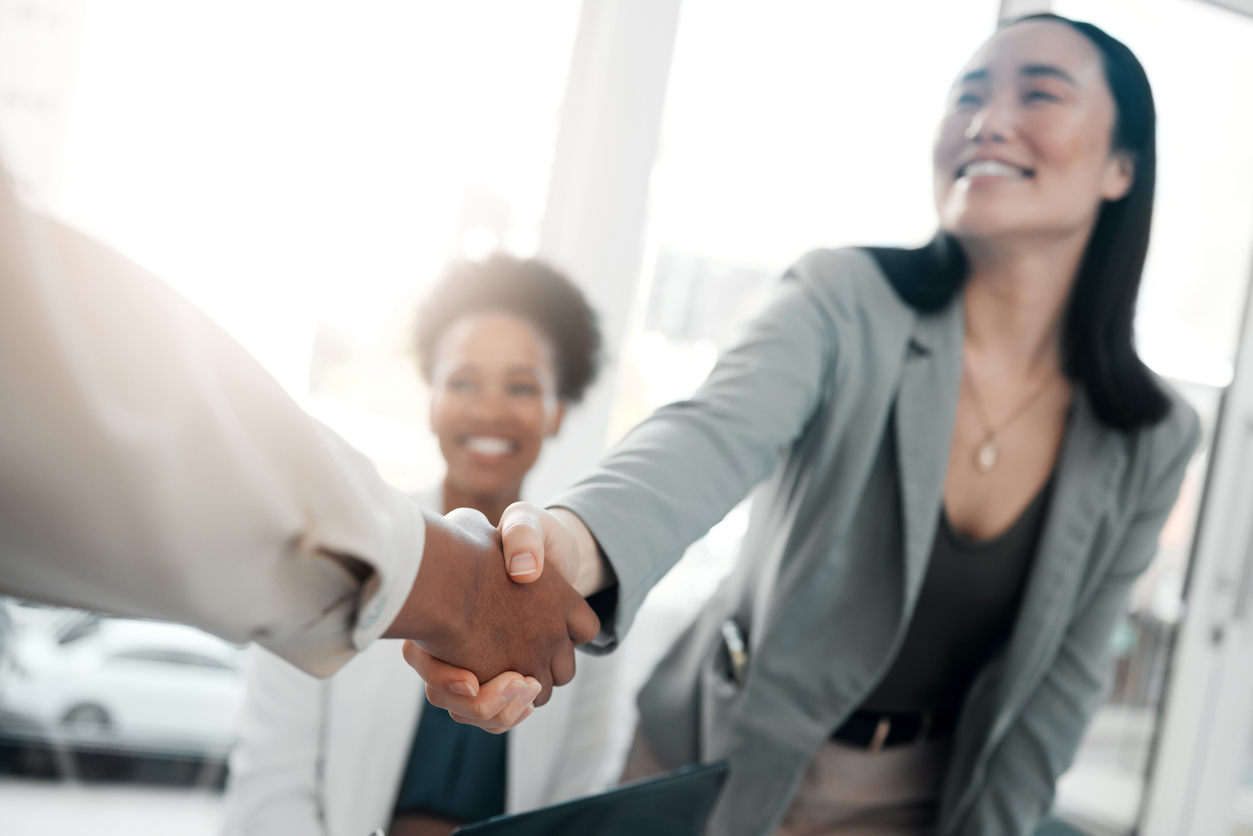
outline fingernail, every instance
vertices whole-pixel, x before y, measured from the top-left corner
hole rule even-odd
[[[449,690],[455,694],[467,697],[475,697],[477,694],[477,689],[473,688],[468,682],[462,681],[454,681],[449,686]]]
[[[542,685],[538,682],[529,684],[527,701],[531,702],[538,696],[542,689]]]
[[[520,553],[513,556],[510,562],[509,574],[512,576],[531,574],[537,570],[537,561],[534,555],[530,553]]]
[[[507,702],[512,702],[524,693],[529,687],[525,681],[515,681],[510,683],[502,693],[503,699]]]

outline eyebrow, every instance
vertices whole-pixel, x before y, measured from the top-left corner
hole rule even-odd
[[[1077,88],[1079,86],[1073,77],[1063,69],[1055,65],[1047,64],[1029,64],[1022,67],[1019,73],[1021,76],[1030,78],[1047,77],[1057,78]],[[960,77],[958,83],[983,82],[989,80],[989,72],[985,67],[967,73]]]
[[[1056,65],[1042,64],[1029,64],[1022,67],[1020,71],[1021,76],[1032,78],[1041,77],[1050,77],[1057,78],[1077,88],[1078,84],[1072,76],[1064,70]]]

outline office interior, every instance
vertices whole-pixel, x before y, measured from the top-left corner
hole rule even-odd
[[[1056,826],[1091,836],[1253,835],[1253,318],[1253,0],[840,0],[467,0],[454,4],[397,0],[307,3],[290,0],[0,0],[0,144],[24,198],[125,253],[183,292],[252,352],[302,406],[370,456],[386,479],[411,492],[436,483],[444,465],[427,425],[428,395],[411,360],[414,305],[450,258],[482,259],[496,250],[547,259],[572,274],[598,313],[606,344],[606,370],[545,451],[525,490],[535,500],[555,493],[654,409],[690,395],[761,304],[782,270],[813,246],[925,242],[936,226],[930,191],[930,136],[954,73],[1001,20],[1045,10],[1098,24],[1134,49],[1152,79],[1159,112],[1159,171],[1153,237],[1135,324],[1139,354],[1199,412],[1205,433],[1149,569],[1139,580],[1114,635],[1110,689],[1056,795]],[[247,650],[184,627],[126,622],[8,599],[0,602],[0,815],[6,832],[217,833]],[[749,513],[741,505],[707,533],[651,595],[621,655],[613,778],[630,742],[634,690],[733,564]],[[109,661],[120,653],[134,663],[121,675]]]

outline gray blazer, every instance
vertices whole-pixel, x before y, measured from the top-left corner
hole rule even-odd
[[[620,583],[617,613],[609,618],[600,644],[610,648],[628,627],[645,594],[695,541],[759,483],[739,565],[694,625],[675,644],[639,697],[644,731],[663,759],[675,764],[728,758],[733,771],[710,824],[712,834],[767,834],[777,826],[815,752],[886,674],[906,631],[927,567],[942,499],[962,367],[963,316],[960,298],[938,314],[921,315],[900,300],[871,256],[852,249],[810,253],[788,272],[773,301],[690,400],[665,407],[630,433],[593,472],[554,501],[583,518],[612,563]],[[1107,681],[1109,638],[1134,579],[1147,567],[1200,433],[1195,412],[1172,392],[1173,408],[1163,423],[1128,435],[1103,426],[1079,391],[1056,470],[1053,500],[1015,628],[1003,648],[976,678],[963,705],[942,800],[940,833],[996,836],[1029,833],[1050,808],[1056,779],[1068,766]],[[719,627],[733,617],[749,638],[749,672],[741,688],[727,675]],[[884,467],[883,433],[895,427],[897,464]]]

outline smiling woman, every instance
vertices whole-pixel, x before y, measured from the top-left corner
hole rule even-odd
[[[495,524],[506,507],[520,498],[523,479],[536,462],[545,439],[559,432],[567,403],[578,402],[598,372],[600,338],[595,316],[580,291],[566,277],[541,262],[497,254],[482,262],[462,261],[451,266],[423,303],[417,326],[417,347],[421,374],[432,389],[430,422],[448,466],[442,496],[444,508],[474,507]]]
[[[1096,27],[1049,15],[1009,22],[972,54],[948,96],[931,157],[939,234],[923,249],[868,248],[813,251],[785,273],[772,301],[689,401],[662,408],[628,435],[587,478],[553,500],[551,512],[523,505],[507,510],[501,526],[507,563],[517,553],[540,557],[587,595],[616,582],[618,611],[602,617],[601,645],[613,646],[648,591],[689,543],[757,486],[738,568],[659,665],[639,695],[640,721],[624,778],[700,761],[729,760],[731,775],[709,829],[723,836],[1026,834],[1037,827],[1100,699],[1112,635],[1133,582],[1149,563],[1200,433],[1194,410],[1140,362],[1131,338],[1131,322],[1147,245],[1155,166],[1152,91],[1132,52]]]
[[[226,832],[234,836],[280,832],[297,836],[356,836],[382,826],[393,836],[446,834],[460,824],[560,801],[603,788],[614,660],[579,660],[577,678],[517,729],[498,735],[534,709],[525,705],[487,732],[430,705],[394,642],[376,643],[325,684],[304,676],[271,655],[257,652],[251,662],[239,745],[232,757]],[[565,276],[541,262],[497,254],[485,260],[454,262],[428,293],[420,309],[415,337],[419,366],[431,389],[430,423],[448,467],[440,489],[414,495],[419,504],[445,512],[469,507],[496,524],[506,506],[519,499],[523,483],[547,439],[559,431],[567,404],[579,400],[597,371],[600,336],[595,316],[579,289]]]

